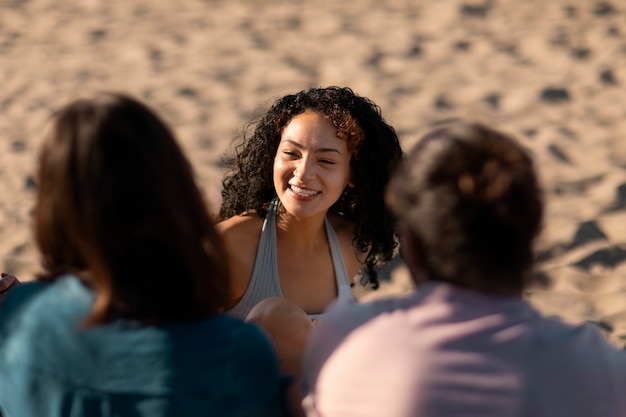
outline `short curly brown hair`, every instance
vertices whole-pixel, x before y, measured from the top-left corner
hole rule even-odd
[[[418,247],[418,254],[429,279],[446,281],[477,290],[494,293],[520,293],[527,285],[533,261],[533,242],[542,227],[543,203],[532,160],[525,150],[513,138],[482,125],[458,122],[434,130],[426,135],[409,154],[408,159],[392,177],[386,195],[387,202],[400,221],[408,226]]]
[[[365,262],[367,273],[363,275],[375,289],[379,285],[373,267],[391,260],[396,246],[395,220],[384,204],[384,188],[394,167],[404,157],[395,130],[382,119],[380,108],[369,99],[357,95],[349,88],[327,87],[323,88],[313,88],[279,98],[261,118],[250,123],[242,136],[236,140],[230,154],[225,155],[224,162],[227,170],[222,182],[222,203],[219,213],[221,220],[253,210],[264,217],[269,203],[276,195],[273,180],[273,164],[283,130],[293,117],[310,110],[324,114],[337,129],[339,137],[345,138],[352,153],[351,164],[354,188],[346,188],[340,199],[329,209],[354,222],[353,245],[357,250],[368,253]]]

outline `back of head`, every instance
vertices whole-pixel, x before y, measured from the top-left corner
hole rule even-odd
[[[47,273],[41,278],[51,280],[64,273],[74,273],[84,278],[96,291],[96,302],[89,323],[103,322],[116,315],[152,322],[200,318],[216,312],[225,304],[228,296],[228,278],[223,247],[214,229],[201,194],[195,182],[191,166],[167,126],[148,108],[132,98],[118,94],[101,94],[94,98],[74,101],[60,111],[42,147],[38,176],[39,185],[35,217],[35,233]]]
[[[442,280],[477,290],[494,293],[520,293],[526,284],[533,261],[533,242],[541,227],[543,208],[539,187],[531,158],[515,140],[497,131],[478,124],[456,123],[430,131],[416,146],[409,155],[405,164],[395,173],[387,191],[387,203],[408,230],[416,245],[417,257],[429,279]]]

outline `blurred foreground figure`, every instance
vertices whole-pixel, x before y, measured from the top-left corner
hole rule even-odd
[[[6,417],[53,417],[284,416],[286,401],[276,359],[269,342],[257,327],[221,313],[230,297],[228,266],[224,247],[213,226],[190,165],[169,129],[156,115],[139,102],[119,94],[101,94],[92,99],[74,101],[59,112],[43,145],[38,168],[38,192],[35,213],[35,238],[47,272],[36,281],[12,289],[0,313],[0,414]]]
[[[524,150],[511,138],[481,125],[458,123],[436,129],[424,137],[392,179],[386,195],[388,205],[397,216],[402,251],[418,289],[409,297],[362,304],[352,301],[338,303],[314,331],[306,354],[303,381],[306,394],[303,404],[308,416],[523,417],[626,417],[626,353],[609,345],[592,325],[572,326],[553,318],[543,317],[521,298],[530,281],[533,262],[532,244],[541,227],[543,206],[532,162]]]

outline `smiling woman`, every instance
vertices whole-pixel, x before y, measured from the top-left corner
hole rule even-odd
[[[334,299],[342,295],[341,286],[347,286],[361,273],[362,282],[377,287],[374,267],[392,259],[396,242],[392,217],[383,205],[383,190],[391,169],[403,156],[396,133],[382,118],[379,107],[368,99],[357,95],[348,88],[330,87],[309,89],[280,98],[260,119],[250,124],[252,134],[244,134],[233,148],[234,154],[226,157],[228,170],[223,181],[220,231],[231,249],[231,266],[233,270],[233,293],[230,313],[244,318],[257,303],[270,296],[282,296],[294,302],[309,314],[320,314]],[[266,283],[263,294],[255,294],[258,279]],[[264,260],[261,256],[267,245],[271,256]],[[273,234],[266,245],[264,241],[266,234]]]
[[[306,112],[294,117],[284,130],[274,163],[274,184],[275,190],[286,212],[299,219],[316,216],[324,216],[327,211],[340,197],[346,187],[352,187],[350,165],[351,154],[346,141],[337,136],[337,131],[324,115],[313,111]]]
[[[310,319],[317,319],[333,300],[352,297],[351,286],[357,276],[374,287],[378,285],[374,267],[391,260],[397,245],[393,218],[384,206],[383,191],[391,170],[403,156],[395,130],[383,120],[378,106],[368,99],[357,95],[350,88],[329,87],[309,89],[278,99],[260,119],[250,124],[252,134],[244,134],[233,148],[234,154],[226,158],[228,171],[224,178],[220,214],[222,221],[217,227],[228,247],[232,281],[231,305],[227,313],[253,321],[265,328],[272,338],[284,372],[298,377],[302,351],[312,325]]]

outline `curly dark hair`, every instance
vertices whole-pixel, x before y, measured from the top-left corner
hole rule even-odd
[[[352,244],[357,251],[368,252],[365,262],[366,269],[361,282],[377,289],[378,281],[374,267],[390,260],[394,255],[397,244],[394,216],[386,209],[384,202],[384,188],[394,167],[404,157],[394,128],[386,123],[382,116],[379,106],[367,98],[359,96],[349,88],[333,87],[313,88],[279,98],[264,115],[249,124],[224,159],[227,171],[223,179],[222,204],[219,213],[221,220],[252,211],[263,217],[267,214],[267,205],[276,195],[273,180],[273,164],[283,130],[293,117],[309,110],[324,114],[338,131],[338,136],[347,140],[352,153],[351,166],[354,188],[347,187],[337,202],[329,210],[355,223]]]
[[[400,221],[407,225],[416,241],[418,256],[430,279],[452,282],[458,285],[489,293],[520,293],[529,283],[533,261],[533,241],[540,232],[543,215],[543,203],[540,189],[532,160],[524,148],[511,137],[480,124],[455,123],[435,129],[424,136],[410,153],[406,161],[390,181],[386,195],[388,204]]]

